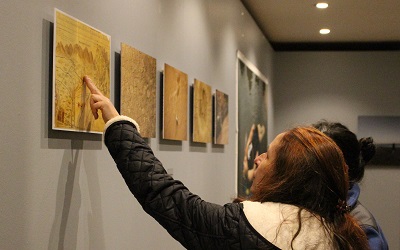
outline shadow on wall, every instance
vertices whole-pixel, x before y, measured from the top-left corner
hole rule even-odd
[[[78,232],[82,232],[87,233],[83,243],[94,249],[105,249],[104,236],[104,232],[102,216],[100,187],[97,169],[97,163],[94,151],[90,151],[83,153],[83,140],[71,140],[71,149],[65,150],[60,168],[56,198],[55,216],[49,238],[48,249],[56,249],[60,250],[65,249],[77,249],[81,243],[82,235],[78,235]],[[80,174],[82,170],[86,173],[86,178]],[[82,157],[86,159],[82,168]]]
[[[78,161],[80,150],[83,146],[83,141],[71,141],[71,150],[65,150],[60,170],[56,198],[55,218],[53,223],[48,245],[48,249],[65,249],[66,237],[68,242],[68,248],[76,249],[79,217],[79,210],[81,206],[81,193],[79,188],[74,192],[75,181],[79,187],[79,172]],[[69,234],[67,238],[67,226]],[[75,153],[73,148],[81,148],[75,150]],[[74,202],[72,201],[74,195]]]

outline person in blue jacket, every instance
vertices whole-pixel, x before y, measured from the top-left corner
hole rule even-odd
[[[375,153],[375,146],[371,137],[357,139],[356,135],[347,128],[347,127],[340,123],[323,120],[312,125],[331,138],[332,138],[342,151],[346,162],[349,168],[349,174],[350,188],[348,193],[347,204],[351,207],[350,214],[355,217],[366,234],[368,238],[370,249],[375,250],[383,250],[388,249],[388,244],[385,238],[384,233],[371,212],[358,201],[360,193],[360,188],[358,184],[362,179],[364,175],[365,165],[371,160]]]
[[[127,186],[146,212],[168,231],[170,235],[188,249],[263,249],[267,250],[286,249],[322,249],[364,250],[368,248],[367,237],[355,219],[350,215],[346,200],[349,187],[347,166],[340,150],[333,140],[313,127],[297,127],[279,134],[270,144],[267,152],[260,154],[255,160],[255,172],[251,189],[253,196],[246,200],[220,205],[208,202],[192,192],[180,181],[173,178],[167,172],[140,134],[140,127],[133,119],[119,114],[109,99],[102,94],[88,77],[84,77],[84,82],[91,92],[90,105],[93,115],[97,119],[99,110],[105,123],[104,142]]]

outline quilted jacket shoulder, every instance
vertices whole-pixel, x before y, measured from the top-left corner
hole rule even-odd
[[[189,191],[182,182],[173,179],[165,170],[162,164],[154,155],[152,151],[137,131],[135,125],[128,121],[119,121],[110,125],[105,132],[105,143],[129,189],[142,206],[145,211],[155,219],[178,241],[186,248],[191,249],[279,249],[261,236],[249,223],[243,213],[243,205],[239,203],[229,203],[222,206],[204,201],[198,196]]]

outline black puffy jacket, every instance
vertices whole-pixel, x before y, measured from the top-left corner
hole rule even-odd
[[[157,220],[169,233],[187,249],[279,249],[268,241],[252,228],[243,213],[243,205],[239,203],[230,203],[223,206],[207,202],[191,192],[179,181],[174,179],[166,172],[161,163],[154,155],[150,148],[141,137],[133,123],[126,121],[117,121],[109,126],[105,133],[105,143],[128,187],[147,213]]]

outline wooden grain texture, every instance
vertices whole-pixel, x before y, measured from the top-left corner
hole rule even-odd
[[[188,75],[185,73],[165,63],[164,68],[164,75],[163,98],[163,139],[176,140],[187,140],[188,106]]]
[[[215,95],[215,122],[214,127],[215,125],[215,130],[214,143],[217,144],[228,144],[229,140],[229,114],[228,109],[229,105],[229,99],[228,95],[218,90],[216,90]]]
[[[212,143],[212,98],[211,87],[205,83],[199,80],[195,79],[194,83],[193,92],[193,141],[203,143]]]
[[[156,138],[156,59],[126,44],[122,43],[121,46],[121,95],[120,100],[121,110],[121,114],[128,116],[136,120],[140,127],[141,135],[146,138]]]

